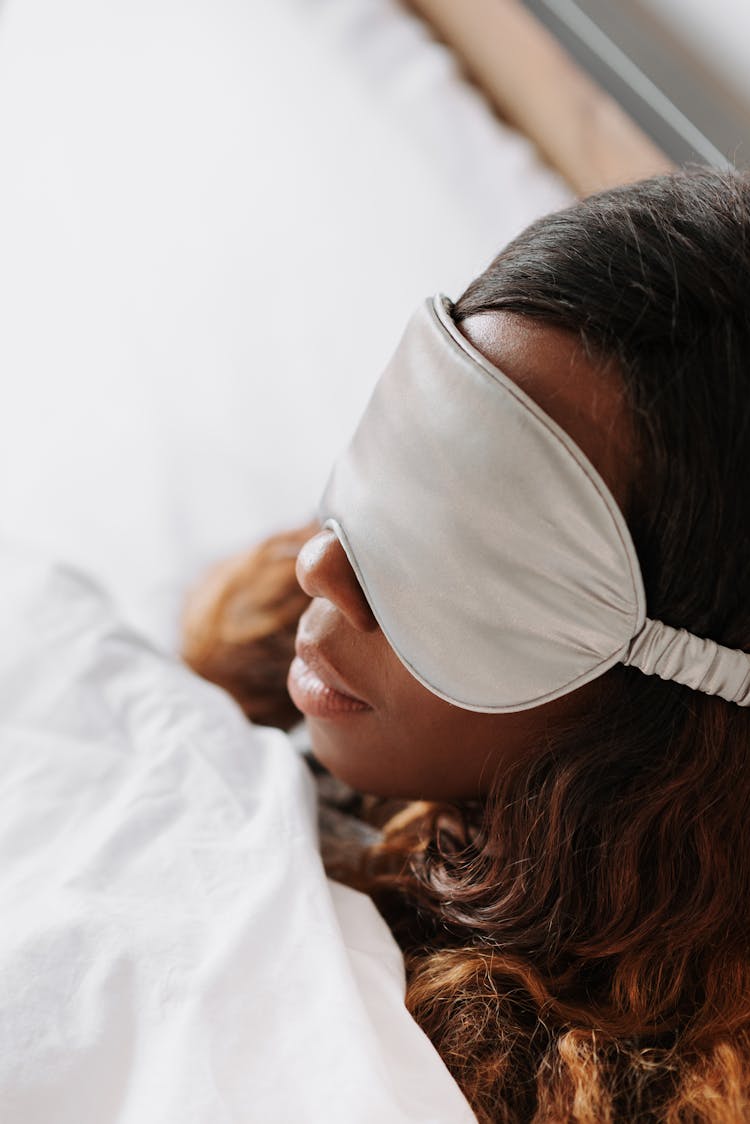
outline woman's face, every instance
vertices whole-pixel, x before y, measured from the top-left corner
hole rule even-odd
[[[335,775],[363,792],[414,799],[462,799],[479,797],[487,792],[497,771],[517,755],[533,752],[561,719],[585,722],[586,710],[601,684],[596,680],[559,699],[519,713],[491,714],[468,711],[438,698],[414,678],[393,651],[372,614],[345,553],[333,531],[325,529],[308,539],[297,559],[297,577],[304,591],[313,599],[299,621],[296,657],[287,680],[294,703],[306,714],[314,755]],[[460,330],[481,353],[517,383],[573,438],[597,469],[622,507],[627,492],[632,444],[629,418],[616,371],[587,359],[577,338],[514,313],[491,312],[474,315],[461,323]]]

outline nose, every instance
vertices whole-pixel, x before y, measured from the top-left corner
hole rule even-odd
[[[335,604],[358,631],[372,631],[378,627],[377,623],[344,550],[334,531],[327,528],[317,533],[305,542],[298,554],[296,564],[297,579],[304,592],[311,597],[325,598]]]

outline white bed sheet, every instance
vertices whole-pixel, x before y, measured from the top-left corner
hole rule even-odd
[[[0,911],[0,1115],[3,1124],[265,1124],[444,1121],[465,1124],[474,1118],[449,1074],[403,1005],[403,970],[400,953],[368,897],[326,880],[316,846],[315,795],[306,766],[282,732],[250,725],[230,698],[123,626],[105,594],[73,570],[54,567],[6,545],[0,554]]]
[[[568,202],[569,194],[523,139],[501,126],[425,28],[393,0],[5,0],[0,7],[0,364],[0,533],[89,573],[114,596],[115,610],[76,577],[32,566],[23,596],[13,549],[2,562],[0,650],[0,901],[0,1119],[26,1124],[49,1122],[465,1120],[466,1106],[434,1051],[403,1010],[400,956],[371,902],[324,881],[313,839],[310,788],[284,735],[247,727],[228,699],[172,662],[183,591],[206,565],[266,533],[308,519],[329,469],[416,302],[439,288],[454,296],[507,239],[538,214]],[[269,831],[277,831],[284,848],[269,847]]]

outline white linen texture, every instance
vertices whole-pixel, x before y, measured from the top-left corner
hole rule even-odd
[[[400,952],[369,898],[326,880],[317,848],[315,798],[307,768],[284,733],[251,725],[229,697],[122,625],[103,591],[79,574],[6,546],[0,552],[0,898],[0,1116],[4,1124],[116,1124],[326,1121],[355,1122],[472,1121],[473,1115],[430,1043],[403,1007],[404,979]]]

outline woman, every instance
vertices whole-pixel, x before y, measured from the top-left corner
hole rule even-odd
[[[458,456],[459,490],[441,493],[447,541],[421,536],[402,520],[390,556],[382,542],[368,576],[368,525],[352,538],[338,516],[336,482],[321,509],[322,528],[278,539],[218,574],[189,612],[185,655],[201,673],[226,685],[257,718],[257,700],[273,699],[275,721],[288,726],[294,715],[283,689],[293,619],[301,615],[288,683],[292,700],[305,712],[314,755],[331,773],[363,792],[420,801],[400,809],[348,879],[372,894],[404,949],[408,973],[407,1003],[457,1079],[481,1121],[736,1121],[750,1119],[750,657],[750,575],[750,179],[739,174],[694,170],[608,191],[539,221],[509,245],[455,303],[434,312],[479,370],[485,360],[521,391],[516,397],[588,473],[580,503],[552,468],[546,478],[529,480],[511,464],[514,488],[496,491],[508,531],[495,548],[521,552],[512,530],[546,510],[510,594],[526,581],[541,597],[507,675],[542,685],[524,698],[522,686],[464,702],[482,668],[471,661],[480,619],[427,652],[423,629],[389,612],[388,597],[420,562],[416,583],[432,593],[431,549],[467,606],[492,602],[493,590],[475,585],[473,534],[480,514],[491,519],[492,488]],[[598,623],[610,610],[629,617],[627,643],[618,634],[603,657],[554,681],[545,649],[581,623],[568,598],[580,595]],[[579,515],[596,490],[616,503],[602,542],[620,554],[589,548],[593,525]],[[614,605],[623,576],[605,588],[608,570],[631,561],[628,530],[645,591],[645,624],[636,571],[625,609]],[[396,504],[386,488],[367,510],[372,534]],[[436,459],[442,490],[452,480],[454,443]],[[557,587],[559,559],[569,571],[581,525],[581,564]],[[438,573],[436,620],[455,608]],[[295,563],[305,602],[292,589],[292,554],[311,531]],[[485,418],[476,414],[463,443],[472,448]],[[400,561],[374,595],[371,576]],[[351,495],[343,506],[353,527],[357,508]],[[275,696],[260,682],[272,666]],[[651,653],[635,648],[647,633]]]

